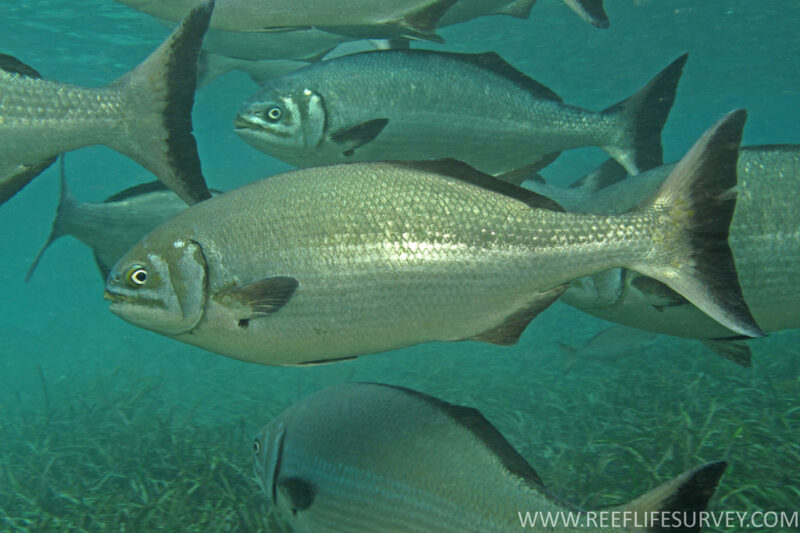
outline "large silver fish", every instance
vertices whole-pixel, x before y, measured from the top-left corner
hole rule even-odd
[[[720,321],[744,335],[761,335],[742,300],[726,239],[735,201],[736,161],[745,112],[738,110],[716,124],[697,143],[650,201],[623,215],[612,217],[564,213],[550,200],[452,161],[363,163],[297,170],[258,181],[187,209],[149,233],[114,266],[105,287],[112,311],[133,324],[224,355],[264,364],[289,365],[328,361],[433,341],[472,339],[501,344],[514,344],[529,321],[561,295],[570,280],[624,265],[663,281]]]
[[[633,530],[629,528],[600,527],[599,520],[589,521],[592,515],[560,500],[548,491],[534,469],[478,410],[451,404],[434,397],[403,387],[366,383],[350,383],[329,387],[292,405],[261,430],[254,442],[254,472],[281,525],[297,533],[353,532],[416,533],[543,531],[562,533],[579,531],[614,533]],[[715,461],[686,472],[629,503],[605,511],[616,511],[618,519],[640,513],[636,522],[644,523],[644,513],[686,516],[704,511],[727,464]],[[571,515],[584,527],[556,522],[558,514]],[[665,531],[660,525],[635,530],[645,532]],[[544,514],[557,523],[543,526]],[[698,527],[679,531],[700,531]]]
[[[679,57],[636,94],[600,113],[565,105],[555,93],[513,68],[495,53],[460,54],[422,50],[380,50],[345,56],[313,64],[271,82],[244,104],[234,121],[237,134],[254,147],[288,163],[301,167],[358,161],[454,158],[465,162],[484,172],[518,183],[517,174],[528,175],[531,167],[542,167],[564,150],[593,145],[601,147],[632,173],[661,164],[661,131],[674,100],[676,89],[687,55]]]
[[[772,145],[741,148],[738,163],[738,199],[730,229],[730,243],[744,297],[758,324],[767,332],[800,328],[800,194],[800,145]],[[713,350],[741,364],[749,365],[750,351],[733,332],[707,317],[685,299],[660,282],[632,271],[611,271],[576,281],[562,298],[565,302],[600,318],[643,329],[683,337],[702,339]],[[535,183],[530,185],[537,191],[564,203],[575,211],[612,214],[624,212],[657,189],[675,165],[666,165],[616,183],[589,194],[584,194],[585,186],[560,191]]]
[[[197,77],[197,59],[214,3],[208,0],[192,10],[182,24],[140,65],[113,83],[101,89],[86,88],[40,79],[31,68],[9,60],[0,63],[0,203],[14,195],[36,175],[30,168],[50,162],[58,154],[90,145],[103,144],[131,158],[153,173],[189,204],[209,198],[192,132],[191,114]]]
[[[310,29],[317,29],[362,38],[381,38],[404,37],[419,39],[441,40],[435,33],[441,17],[458,0],[219,0],[218,6],[211,22],[211,29],[238,32],[260,32],[267,31],[280,32]],[[168,20],[180,20],[193,5],[193,0],[117,0],[124,4],[157,17]]]
[[[60,237],[70,235],[92,249],[95,260],[103,280],[107,278],[111,268],[123,255],[145,235],[160,224],[186,208],[187,204],[158,181],[143,184],[128,188],[99,203],[78,201],[70,192],[65,179],[62,158],[61,175],[61,195],[50,235],[28,270],[26,281],[30,279],[47,248]],[[217,195],[220,191],[211,191]]]

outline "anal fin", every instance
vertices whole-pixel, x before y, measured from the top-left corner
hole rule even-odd
[[[564,284],[543,292],[537,293],[528,303],[525,307],[511,314],[500,324],[465,340],[473,340],[502,345],[513,345],[517,343],[521,335],[529,323],[540,313],[556,301],[570,284]]]
[[[700,339],[705,346],[717,354],[738,365],[749,368],[752,364],[752,352],[744,340],[750,337],[739,336],[734,337],[717,339]]]

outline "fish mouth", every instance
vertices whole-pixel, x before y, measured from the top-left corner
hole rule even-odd
[[[239,115],[234,118],[234,130],[238,132],[241,131],[256,130],[260,130],[261,128],[259,124],[245,117]]]

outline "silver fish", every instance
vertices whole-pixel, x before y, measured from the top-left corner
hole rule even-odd
[[[382,38],[403,37],[441,41],[435,32],[442,16],[458,0],[220,0],[211,22],[211,29],[238,32],[280,32],[309,29],[316,29],[361,38]],[[117,0],[122,3],[138,10],[163,19],[176,21],[181,19],[193,5],[193,0]]]
[[[449,403],[423,393],[401,387],[368,383],[348,383],[327,388],[290,406],[259,432],[254,442],[254,468],[257,479],[282,527],[288,527],[296,533],[358,533],[376,531],[388,533],[440,533],[474,531],[489,533],[523,530],[524,513],[574,514],[585,527],[527,525],[524,530],[560,533],[580,531],[613,533],[633,530],[602,527],[589,521],[586,512],[564,502],[549,492],[533,468],[478,410]],[[722,461],[701,465],[649,491],[645,495],[612,510],[622,513],[688,513],[704,511],[727,465]],[[646,532],[663,531],[657,527],[636,530]]]
[[[105,288],[111,311],[139,326],[224,355],[263,364],[290,365],[329,361],[431,341],[478,340],[499,344],[514,344],[529,321],[559,297],[570,280],[619,266],[635,268],[666,283],[720,321],[744,335],[761,335],[741,298],[734,266],[725,240],[735,201],[737,148],[746,113],[739,110],[726,116],[699,140],[649,203],[618,217],[565,214],[552,201],[453,161],[364,163],[297,170],[258,181],[189,208],[150,232],[113,267]]]
[[[761,328],[768,332],[800,328],[800,262],[800,195],[800,145],[772,145],[741,148],[738,163],[738,200],[730,228],[730,244],[744,298]],[[685,299],[658,281],[631,271],[612,271],[576,281],[561,299],[567,303],[598,317],[626,325],[675,336],[701,339],[714,351],[744,365],[749,365],[750,351],[736,333],[709,319]],[[624,212],[657,189],[675,165],[665,165],[585,195],[586,186],[563,190],[532,183],[534,190],[567,204],[572,211],[612,214]]]
[[[209,198],[209,194],[201,170],[192,128],[191,117],[197,74],[197,59],[214,3],[209,0],[192,10],[182,24],[140,65],[110,85],[99,89],[84,88],[41,79],[25,73],[23,69],[0,70],[0,200],[8,199],[26,185],[36,174],[19,179],[21,166],[34,166],[65,152],[90,145],[103,144],[131,158],[153,173],[189,204]]]
[[[494,15],[507,15],[523,19],[528,18],[536,0],[460,0],[447,11],[440,22],[441,27],[464,22],[481,16]],[[605,29],[609,27],[609,20],[603,8],[602,0],[563,0],[566,4],[584,20],[597,27]]]
[[[111,268],[122,256],[146,234],[163,222],[187,208],[187,204],[158,181],[147,183],[128,188],[99,203],[78,201],[69,191],[65,177],[62,157],[61,170],[61,195],[50,235],[28,270],[26,281],[30,280],[46,249],[60,237],[70,235],[92,249],[94,258],[103,280],[107,278]],[[221,192],[211,190],[215,195]]]
[[[243,105],[235,120],[235,131],[250,145],[281,160],[300,167],[358,161],[454,158],[511,182],[519,182],[517,175],[548,164],[563,150],[593,145],[602,147],[631,173],[660,164],[662,151],[660,133],[669,112],[687,55],[682,55],[633,96],[599,113],[565,105],[555,93],[512,67],[495,53],[460,54],[420,50],[380,50],[355,54],[316,63],[272,81]]]

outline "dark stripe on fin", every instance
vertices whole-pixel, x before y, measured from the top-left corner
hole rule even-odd
[[[431,172],[446,177],[466,182],[479,187],[520,201],[533,208],[544,209],[555,211],[564,211],[564,209],[553,200],[528,190],[495,178],[478,170],[467,164],[454,159],[441,159],[428,161],[395,161],[390,163],[402,169]]]
[[[649,533],[690,533],[700,531],[700,513],[706,510],[709,500],[713,495],[728,464],[724,461],[719,461],[706,464],[684,473],[670,481],[665,483],[623,506],[619,507],[619,511],[642,513],[649,513],[650,518],[657,513],[664,513],[669,515],[680,512],[689,524],[694,520],[694,527],[688,527],[685,522],[682,527],[665,527],[659,523],[643,530]]]
[[[752,353],[749,346],[745,342],[749,337],[738,337],[719,339],[699,339],[704,345],[715,353],[736,364],[748,368],[752,366]]]
[[[103,201],[105,203],[119,202],[154,192],[163,192],[169,190],[163,182],[159,181],[150,182],[139,184],[125,189],[110,196]]]
[[[56,210],[56,214],[52,226],[51,231],[46,241],[31,264],[26,274],[25,283],[29,282],[41,259],[44,253],[54,241],[68,233],[64,228],[65,222],[66,214],[70,207],[76,203],[69,191],[67,187],[65,175],[65,158],[62,154],[60,157],[60,194],[59,203]],[[56,159],[49,160],[48,166]]]
[[[477,409],[455,405],[418,391],[399,386],[375,383],[365,383],[369,385],[390,388],[407,394],[430,405],[450,418],[456,423],[462,426],[481,440],[488,450],[498,458],[509,473],[521,479],[531,488],[540,489],[544,488],[544,484],[539,476],[526,460],[511,446],[505,438]]]
[[[517,343],[521,335],[529,323],[541,312],[547,308],[558,299],[569,286],[569,284],[565,284],[541,293],[537,293],[525,308],[517,311],[509,316],[499,325],[468,339],[501,345],[513,345]]]
[[[127,126],[130,134],[110,142],[111,147],[127,155],[152,172],[180,197],[190,205],[211,197],[203,176],[192,125],[191,115],[198,76],[198,60],[203,38],[207,29],[214,5],[214,0],[206,0],[193,9],[173,33],[142,63],[114,84],[124,92],[140,113],[151,113],[157,116],[157,120],[150,120],[138,115]]]
[[[32,78],[38,79],[42,77],[39,72],[34,69],[13,56],[5,54],[0,54],[0,70]]]
[[[752,316],[742,295],[732,254],[727,241],[736,201],[738,151],[747,114],[745,110],[737,110],[723,117],[702,136],[676,166],[651,200],[636,209],[652,210],[656,216],[666,216],[663,230],[666,241],[659,245],[666,254],[662,266],[645,265],[631,266],[635,270],[655,278],[664,283],[723,325],[739,334],[760,338],[763,333]]]
[[[435,0],[434,2],[412,13],[406,15],[397,22],[401,29],[401,37],[406,37],[412,39],[417,39],[428,40],[441,43],[443,39],[435,33],[441,19],[444,15],[458,0]]]
[[[606,29],[611,25],[607,15],[604,10],[602,0],[563,0],[567,5],[584,20],[594,26],[602,29]]]
[[[569,186],[570,189],[580,189],[587,194],[592,194],[621,181],[628,177],[628,173],[622,165],[613,158],[609,158],[594,170]]]
[[[329,359],[325,359],[308,361],[300,362],[295,366],[316,366],[334,363],[353,360],[357,359],[357,356],[348,356],[344,357]]]
[[[536,0],[515,0],[498,10],[496,14],[503,14],[522,19],[528,19],[533,6],[536,2]]]
[[[628,146],[613,148],[619,153],[611,153],[608,147],[604,147],[614,158],[623,163],[632,175],[661,165],[663,161],[663,151],[661,141],[661,133],[674,102],[678,84],[688,57],[688,53],[679,57],[659,73],[646,85],[632,96],[606,109],[603,113],[624,115],[628,126]]]

